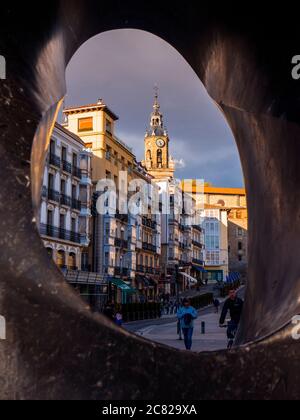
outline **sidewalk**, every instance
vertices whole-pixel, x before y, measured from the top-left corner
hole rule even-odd
[[[193,345],[193,352],[214,351],[227,348],[227,344],[226,329],[221,329],[219,326],[219,320],[220,314],[209,313],[211,314],[200,315],[198,319],[195,322]],[[136,332],[136,334],[142,336],[147,339],[156,342],[175,348],[182,350],[185,350],[184,342],[178,340],[177,331],[177,322],[163,325],[153,325]],[[201,322],[206,322],[206,335],[201,335]]]

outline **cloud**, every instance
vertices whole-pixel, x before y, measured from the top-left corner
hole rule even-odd
[[[184,159],[182,158],[180,159],[174,159],[176,170],[181,170],[186,168],[186,163]]]
[[[148,126],[153,103],[153,87],[157,83],[160,89],[160,98],[161,108],[170,137],[170,153],[178,162],[179,177],[188,178],[203,178],[221,186],[243,186],[244,182],[237,148],[231,131],[223,115],[210,98],[193,70],[179,53],[163,40],[146,32],[135,30],[120,30],[105,33],[97,36],[82,46],[73,58],[67,70],[67,78],[68,94],[66,102],[68,106],[95,102],[100,96],[120,118],[117,124],[117,135],[134,149],[138,161],[144,158],[144,134]]]

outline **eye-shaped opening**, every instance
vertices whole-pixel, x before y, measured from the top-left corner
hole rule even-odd
[[[167,336],[174,336],[166,344],[184,349],[177,336],[182,337],[183,320],[177,320],[185,298],[192,298],[191,303],[202,316],[195,322],[196,352],[226,348],[227,344],[226,331],[219,328],[219,308],[231,288],[240,286],[246,279],[247,261],[247,202],[238,155],[232,134],[222,115],[209,98],[198,78],[179,53],[164,41],[146,32],[130,30],[121,30],[103,34],[92,39],[82,46],[70,62],[67,72],[68,91],[62,111],[52,132],[44,171],[40,212],[40,232],[45,246],[67,281],[95,313],[103,313],[118,325],[125,324],[125,328],[152,340],[164,343]],[[109,209],[123,200],[122,194],[132,180],[141,181],[148,178],[149,187],[152,182],[161,188],[164,177],[168,178],[167,189],[173,185],[172,178],[181,177],[180,188],[170,195],[170,214],[165,214],[162,208],[163,195],[160,196],[159,214],[154,214],[151,205],[139,218],[123,213],[122,206],[113,213]],[[159,78],[163,87],[168,117],[168,131],[156,88],[153,110],[149,120],[149,128],[144,139],[142,130],[139,141],[138,128],[147,123],[147,97],[149,84]],[[120,117],[102,99],[94,100],[95,85],[100,90],[99,97],[112,97]],[[197,190],[198,178],[218,182],[221,188],[200,181],[202,190]],[[189,199],[200,220],[193,219],[188,215]],[[143,202],[145,187],[138,192],[139,210],[144,210]],[[243,224],[234,216],[237,208],[244,211]],[[177,65],[177,76],[170,80],[170,70]],[[101,200],[107,211],[99,214],[98,204]],[[244,233],[243,238],[235,234],[242,225]],[[123,131],[126,140],[121,140],[117,130]],[[159,58],[152,65],[148,55]],[[176,197],[184,189],[184,199]],[[141,103],[145,105],[145,111],[140,113]],[[122,113],[128,124],[122,124]],[[99,183],[104,185],[101,193],[99,189]],[[174,98],[180,98],[175,107]],[[168,318],[170,326],[164,327]],[[176,208],[180,202],[181,212]]]

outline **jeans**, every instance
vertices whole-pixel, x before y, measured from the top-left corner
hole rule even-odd
[[[238,324],[236,322],[232,321],[231,320],[228,324],[227,334],[228,340],[234,340],[238,329]]]
[[[184,339],[186,350],[191,350],[192,346],[192,340],[194,329],[192,328],[185,328],[183,329]]]

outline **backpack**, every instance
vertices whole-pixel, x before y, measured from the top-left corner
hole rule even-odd
[[[184,323],[186,326],[191,324],[193,319],[192,315],[190,313],[186,313],[184,316]]]

